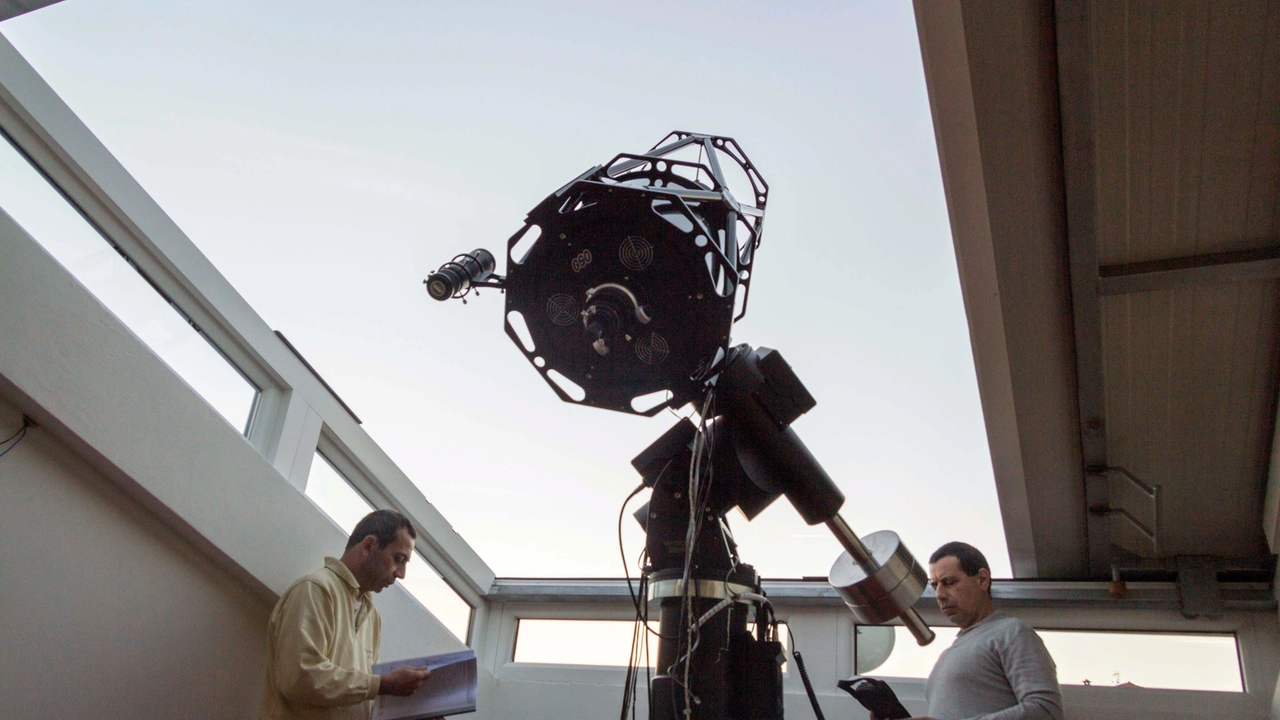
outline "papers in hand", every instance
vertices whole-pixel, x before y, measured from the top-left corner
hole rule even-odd
[[[406,666],[425,667],[431,670],[431,674],[424,685],[413,694],[405,697],[381,696],[375,701],[373,720],[426,720],[443,716],[476,711],[477,692],[477,665],[474,651],[469,649],[446,654],[381,663],[373,666],[372,673],[381,675]]]

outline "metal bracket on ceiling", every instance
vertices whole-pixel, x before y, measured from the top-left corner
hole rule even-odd
[[[1111,473],[1117,473],[1151,500],[1151,512],[1152,522],[1150,528],[1126,509],[1112,506],[1106,503],[1093,504],[1089,506],[1090,514],[1097,516],[1119,515],[1125,519],[1139,532],[1151,542],[1153,555],[1157,559],[1161,554],[1160,538],[1162,486],[1148,484],[1121,467],[1093,466],[1086,469],[1089,477],[1106,477]]]

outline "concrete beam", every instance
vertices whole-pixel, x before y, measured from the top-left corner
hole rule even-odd
[[[1069,264],[1066,234],[1053,8],[1050,2],[971,2],[966,0],[916,1],[915,9],[947,203],[998,494],[1015,577],[1080,578],[1089,576],[1084,476],[1081,458]]]

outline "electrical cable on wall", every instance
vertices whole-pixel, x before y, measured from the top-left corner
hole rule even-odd
[[[0,446],[8,445],[9,446],[0,451],[0,457],[2,457],[19,445],[26,436],[28,432],[29,428],[37,426],[34,420],[23,414],[23,423],[21,428],[8,438],[0,442]]]

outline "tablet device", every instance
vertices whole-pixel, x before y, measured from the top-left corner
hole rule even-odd
[[[912,717],[900,702],[891,688],[886,682],[875,678],[855,676],[848,679],[839,681],[837,686],[849,693],[868,710],[881,720],[899,720]]]

